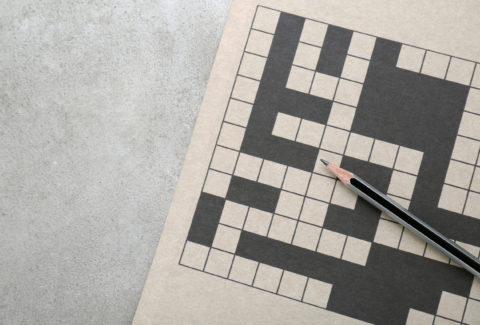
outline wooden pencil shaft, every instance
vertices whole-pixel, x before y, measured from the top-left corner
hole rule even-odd
[[[464,249],[421,220],[410,212],[363,180],[355,175],[348,183],[344,184],[350,189],[385,213],[393,218],[414,233],[449,257],[454,261],[462,266],[474,275],[480,278],[480,261]]]

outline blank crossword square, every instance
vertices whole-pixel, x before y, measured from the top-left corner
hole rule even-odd
[[[300,211],[302,207],[303,201],[303,196],[288,192],[284,191],[281,191],[279,199],[276,208],[275,212],[282,215],[297,219],[299,216]]]
[[[221,197],[225,197],[228,190],[229,184],[230,184],[231,176],[223,173],[218,172],[213,170],[209,170],[205,183],[204,188],[204,192],[212,194]]]
[[[239,282],[251,285],[253,281],[255,274],[257,268],[258,262],[237,256],[235,255],[232,267],[230,273],[229,278]]]
[[[370,242],[349,236],[348,237],[345,246],[343,254],[342,259],[358,264],[362,265],[366,265],[366,264],[370,250],[371,244]]]
[[[235,170],[235,175],[238,176],[255,181],[258,177],[262,163],[262,159],[247,154],[241,153],[238,158],[238,161]]]
[[[335,96],[335,101],[352,106],[357,106],[360,96],[362,89],[362,85],[358,83],[343,79],[340,79],[337,90]]]
[[[311,173],[309,173],[299,169],[291,167],[288,167],[287,170],[283,185],[283,189],[299,194],[304,195],[307,189],[308,184],[310,179]]]
[[[421,72],[422,73],[434,77],[443,79],[445,77],[450,58],[448,56],[441,54],[429,51],[427,51],[425,57]]]
[[[322,226],[327,212],[328,207],[327,203],[312,199],[306,197],[304,202],[300,217],[300,220],[319,226]]]
[[[372,152],[370,157],[370,161],[376,164],[391,168],[393,167],[398,149],[398,145],[395,145],[384,141],[376,140],[375,139]]]
[[[372,138],[360,135],[355,133],[351,133],[349,138],[348,143],[345,154],[348,156],[356,158],[362,160],[367,161],[370,156],[370,152],[371,152],[374,140]]]
[[[288,114],[278,113],[274,126],[272,133],[273,135],[291,140],[295,140],[300,123],[300,118],[289,115]]]
[[[297,300],[301,300],[307,281],[307,277],[299,275],[295,273],[284,271],[280,284],[278,293]]]
[[[461,321],[466,302],[466,298],[444,291],[441,296],[439,305],[437,315],[443,316],[457,321]]]
[[[320,55],[320,48],[318,47],[302,43],[299,43],[294,59],[293,64],[310,69],[315,69]]]
[[[225,119],[225,121],[245,127],[248,123],[252,108],[252,105],[244,102],[233,99],[231,99],[229,103],[228,108]]]
[[[273,36],[269,34],[260,31],[252,30],[246,47],[246,51],[260,55],[267,57],[268,55],[273,38]]]
[[[242,59],[242,62],[240,66],[239,74],[248,77],[260,80],[262,76],[266,60],[265,58],[260,56],[248,53],[245,53]]]
[[[305,21],[300,39],[300,41],[322,47],[326,33],[328,25],[322,23],[307,19]]]
[[[202,270],[205,264],[206,259],[210,248],[193,242],[187,241],[185,247],[182,257],[180,262],[184,265],[197,269]]]
[[[356,109],[353,107],[345,105],[338,103],[333,103],[331,112],[330,113],[328,121],[328,125],[334,126],[346,130],[350,130],[352,125],[355,114]]]
[[[354,32],[351,40],[348,52],[349,54],[369,60],[371,57],[374,47],[376,39],[375,37],[368,35],[362,33]]]
[[[259,178],[259,182],[262,183],[279,188],[282,184],[287,167],[284,165],[273,162],[272,161],[264,160],[260,173]]]
[[[249,103],[254,103],[259,85],[258,81],[247,78],[240,76],[238,76],[236,81],[232,95],[233,98],[245,101]]]
[[[466,190],[454,187],[448,185],[444,185],[441,194],[438,206],[440,208],[459,213],[462,213],[463,208],[466,200],[467,192]]]
[[[298,246],[311,250],[315,250],[320,236],[321,228],[316,226],[301,222],[299,222],[296,229],[295,234],[292,244]]]
[[[310,89],[314,75],[314,71],[299,67],[292,66],[290,72],[289,77],[287,81],[286,87],[304,93],[308,93]]]
[[[246,222],[245,223],[244,230],[264,236],[266,236],[272,219],[272,213],[260,210],[254,208],[250,208],[248,213]]]
[[[255,19],[253,24],[253,28],[270,33],[274,33],[276,28],[280,13],[279,11],[270,9],[263,7],[259,7],[255,15]]]
[[[295,232],[296,221],[289,218],[286,218],[278,215],[274,215],[268,236],[269,237],[281,241],[288,243],[292,241],[294,230]]]
[[[474,166],[465,163],[454,161],[450,161],[450,162],[445,180],[445,183],[467,189],[469,188],[472,179],[472,175],[474,170]]]
[[[241,229],[244,223],[247,214],[248,208],[247,206],[230,201],[226,199],[222,212],[220,222],[223,224],[240,229]]]
[[[394,168],[398,170],[417,175],[423,158],[423,153],[417,150],[410,149],[402,146],[400,146]]]
[[[297,136],[296,141],[309,145],[316,147],[319,147],[325,126],[322,124],[307,120],[302,119],[299,130]]]
[[[477,126],[480,125],[480,115],[473,114],[468,112],[464,112],[460,125],[459,131],[458,133],[463,136],[472,138],[476,140],[480,141],[480,128]]]
[[[215,274],[223,277],[227,277],[229,271],[232,263],[233,258],[233,254],[225,252],[212,248],[210,251],[207,262],[205,267],[205,271],[209,273]]]
[[[240,230],[229,227],[223,225],[219,225],[217,229],[215,237],[212,246],[219,249],[234,253],[235,252],[240,235]]]
[[[319,175],[314,174],[311,179],[308,190],[307,195],[312,198],[324,201],[329,203],[335,184],[335,180],[331,178]]]
[[[227,173],[232,174],[238,155],[237,151],[217,146],[211,163],[211,168],[217,170]]]
[[[218,144],[232,149],[239,150],[244,137],[245,129],[241,127],[227,123],[223,123],[223,124],[218,141]]]
[[[345,235],[340,233],[324,229],[321,235],[319,245],[317,251],[324,254],[339,258],[341,257],[346,237]]]
[[[474,62],[464,60],[452,57],[451,59],[446,78],[447,80],[459,83],[466,85],[470,85],[470,81],[471,81],[475,65]]]
[[[282,270],[265,264],[260,264],[258,268],[253,286],[272,292],[276,292],[278,288],[281,276],[282,276]]]
[[[272,161],[264,160],[260,173],[259,178],[259,182],[265,184],[279,188],[282,184],[287,167],[284,165],[273,162]]]
[[[349,134],[347,131],[327,126],[324,133],[323,139],[321,144],[321,148],[338,153],[343,154],[345,149]]]
[[[327,306],[330,295],[332,288],[332,284],[317,280],[309,278],[307,284],[303,300],[304,301],[317,306],[325,308]]]
[[[312,95],[328,99],[333,99],[338,82],[339,78],[325,74],[316,72],[314,77],[310,92]]]
[[[457,136],[454,147],[452,155],[452,159],[458,160],[466,163],[475,164],[480,147],[480,141],[478,141],[460,136]]]
[[[363,83],[365,79],[367,73],[369,62],[370,61],[351,56],[347,56],[343,69],[342,74],[342,78],[348,79],[359,82]]]
[[[402,45],[398,59],[397,63],[397,67],[415,72],[419,72],[425,55],[425,50],[420,49],[412,46]]]

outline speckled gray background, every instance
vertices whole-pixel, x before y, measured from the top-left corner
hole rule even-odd
[[[128,324],[132,319],[165,219],[230,4],[229,0],[183,1],[77,1],[2,1],[0,5],[0,324]]]

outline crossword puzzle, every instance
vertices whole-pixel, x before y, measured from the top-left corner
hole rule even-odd
[[[480,63],[413,46],[259,6],[253,20],[208,170],[179,263],[184,266],[268,292],[302,303],[374,324],[480,324],[480,282],[445,256],[355,195],[335,179],[320,162],[322,158],[355,172],[476,256],[480,258]]]

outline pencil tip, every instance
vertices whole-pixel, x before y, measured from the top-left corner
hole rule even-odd
[[[320,159],[325,166],[328,166],[329,162],[323,159]]]

